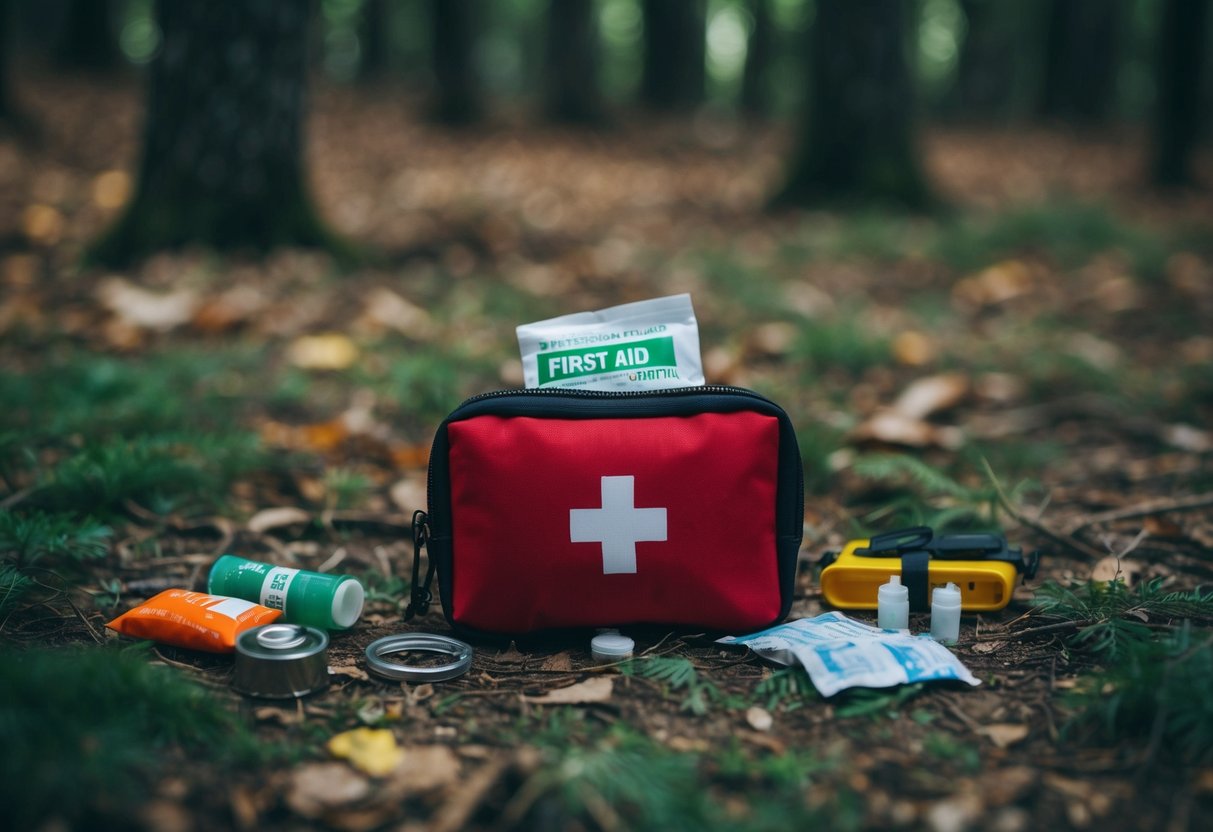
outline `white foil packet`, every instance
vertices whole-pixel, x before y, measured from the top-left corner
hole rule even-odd
[[[822,696],[827,697],[850,687],[880,688],[931,680],[957,680],[976,687],[980,682],[948,648],[925,635],[912,636],[903,630],[885,630],[853,620],[839,612],[828,612],[810,619],[800,619],[745,636],[721,638],[718,643],[746,645],[763,658],[785,665],[801,664]]]
[[[647,390],[704,384],[697,323],[689,294],[681,294],[616,306],[597,311],[576,313],[516,327],[527,388],[557,387],[602,390]]]

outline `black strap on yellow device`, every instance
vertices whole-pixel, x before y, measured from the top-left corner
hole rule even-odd
[[[996,560],[1012,564],[1025,580],[1034,578],[1039,565],[1040,552],[1034,552],[1025,558],[1021,548],[1010,547],[1004,535],[991,533],[960,533],[936,535],[933,529],[927,526],[917,526],[876,535],[870,539],[867,547],[857,548],[854,552],[855,556],[884,558],[899,557],[901,561],[901,581],[908,589],[911,611],[929,611],[929,564],[932,559],[953,560]],[[824,566],[834,559],[828,555],[823,560]]]

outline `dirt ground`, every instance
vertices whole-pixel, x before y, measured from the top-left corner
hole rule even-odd
[[[826,255],[794,266],[802,298],[859,298],[901,338],[895,361],[842,378],[784,378],[788,333],[696,273],[695,250],[738,251],[761,265],[804,230],[805,217],[767,216],[758,209],[780,173],[787,132],[702,118],[693,124],[630,124],[596,138],[538,129],[509,112],[487,131],[453,135],[419,123],[406,98],[389,89],[318,91],[309,126],[309,168],[317,205],[338,231],[383,256],[333,280],[327,258],[300,251],[217,263],[201,251],[164,255],[124,275],[79,270],[82,247],[112,220],[129,191],[141,117],[136,87],[42,79],[17,90],[39,127],[37,138],[0,140],[0,247],[6,370],[36,376],[55,353],[69,347],[129,361],[180,346],[217,349],[232,340],[271,345],[264,378],[290,367],[290,346],[309,333],[363,333],[374,292],[386,286],[446,315],[431,338],[408,343],[409,354],[437,353],[482,336],[489,346],[472,354],[484,389],[521,382],[508,345],[517,312],[493,287],[534,295],[554,313],[692,289],[701,318],[709,380],[781,390],[797,424],[850,416],[811,479],[792,618],[825,612],[815,565],[897,495],[847,467],[857,453],[893,447],[947,468],[957,457],[952,428],[989,442],[1032,441],[1035,489],[997,509],[1012,543],[1044,552],[1040,574],[1001,612],[965,617],[956,653],[982,686],[940,685],[825,701],[806,691],[767,701],[754,692],[779,669],[707,635],[632,629],[638,656],[685,657],[716,692],[701,713],[667,683],[592,663],[584,632],[476,646],[471,672],[455,681],[409,686],[368,677],[361,653],[374,638],[403,631],[450,632],[438,606],[405,624],[402,591],[413,560],[408,511],[424,506],[425,463],[434,416],[359,393],[359,383],[326,376],[300,401],[245,401],[241,418],[289,463],[235,482],[221,513],[162,514],[128,503],[106,559],[91,566],[86,583],[8,617],[0,634],[11,647],[112,642],[97,595],[119,581],[119,611],[167,587],[203,588],[208,567],[221,552],[385,579],[359,624],[331,640],[329,689],[290,704],[242,699],[230,691],[231,659],[160,646],[155,658],[237,707],[260,737],[302,748],[298,762],[228,777],[207,762],[171,755],[145,802],[115,809],[111,822],[155,829],[364,829],[631,828],[641,823],[628,810],[588,801],[571,810],[552,808],[553,745],[623,726],[698,764],[698,786],[743,827],[769,783],[731,768],[728,759],[808,761],[802,798],[828,828],[1184,830],[1213,824],[1213,768],[1183,764],[1146,736],[1107,744],[1068,730],[1068,695],[1095,664],[1067,641],[1076,629],[1039,614],[1032,591],[1044,581],[1159,577],[1179,591],[1208,585],[1213,574],[1213,454],[1209,417],[1213,268],[1208,242],[1166,252],[1163,277],[1149,283],[1115,249],[1070,267],[1028,250],[969,269],[943,264],[903,240],[896,256]],[[1142,142],[1137,134],[1078,136],[1042,129],[952,128],[931,129],[924,146],[931,176],[961,216],[990,217],[1022,204],[1096,201],[1125,222],[1161,235],[1213,217],[1210,193],[1154,194],[1138,186]],[[1111,355],[1108,373],[1130,381],[1185,365],[1192,387],[1162,385],[1147,405],[968,366],[966,357],[1005,336],[1004,322],[1047,318],[1073,349]],[[377,780],[327,756],[327,736],[365,722],[389,727],[407,757],[402,769]],[[878,420],[916,380],[962,378],[962,385],[891,436]],[[316,492],[324,465],[364,471],[370,494],[355,508],[336,508]],[[142,317],[117,297],[130,290],[167,297],[186,284],[196,301],[181,319]],[[932,330],[907,318],[918,297],[943,296],[958,321]],[[568,706],[534,701],[552,692],[601,678],[612,685]],[[1005,342],[1010,355],[1058,347],[1028,339]],[[847,221],[823,213],[807,219],[833,234]],[[924,334],[932,353],[953,359],[916,358]]]

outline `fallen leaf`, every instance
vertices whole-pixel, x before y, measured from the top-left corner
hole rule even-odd
[[[329,670],[330,674],[338,675],[361,681],[369,681],[370,678],[367,672],[353,663],[348,665],[330,665]]]
[[[751,350],[760,355],[772,357],[777,357],[785,355],[790,352],[799,334],[799,329],[794,325],[788,322],[770,322],[758,326],[750,333],[749,344]]]
[[[936,346],[930,337],[920,331],[910,330],[899,333],[893,340],[890,346],[892,355],[897,362],[903,365],[913,367],[920,367],[932,361],[936,355]]]
[[[115,210],[123,206],[129,198],[131,186],[130,176],[124,170],[108,170],[97,176],[92,182],[92,197],[94,204],[105,210]]]
[[[359,358],[359,351],[356,345],[346,336],[340,333],[325,333],[327,334],[301,336],[293,341],[287,350],[287,359],[294,365],[303,369],[324,370],[342,370],[352,365]]]
[[[33,204],[26,209],[22,218],[22,227],[25,234],[31,241],[41,245],[50,246],[59,242],[62,237],[65,225],[64,217],[56,208],[43,204]]]
[[[877,413],[849,433],[849,441],[856,444],[875,443],[885,445],[896,445],[919,448],[935,446],[954,451],[964,445],[964,432],[954,426],[938,426],[921,420],[908,417],[891,410],[884,410]]]
[[[204,300],[196,310],[191,321],[192,328],[203,332],[214,333],[226,331],[246,322],[267,305],[267,299],[257,287],[248,285],[238,285],[215,297]]]
[[[445,745],[430,745],[428,746],[410,746],[401,750],[402,760],[392,773],[387,790],[392,794],[399,797],[431,791],[456,782],[460,774],[460,763],[458,757],[451,748]]]
[[[389,498],[396,507],[406,514],[410,516],[414,510],[423,509],[428,505],[428,494],[427,475],[419,472],[407,476],[399,480],[389,488]]]
[[[774,719],[768,710],[755,706],[749,708],[746,712],[745,717],[748,724],[755,730],[762,732],[770,731],[773,726]]]
[[[379,329],[390,329],[417,341],[431,341],[437,336],[437,330],[430,314],[427,310],[388,289],[380,287],[371,291],[366,299],[363,315],[359,322],[363,326]]]
[[[540,669],[545,671],[554,672],[567,672],[572,670],[572,661],[571,654],[567,651],[563,651],[555,654],[544,659]]]
[[[921,420],[936,413],[953,408],[961,402],[967,394],[970,386],[967,377],[959,373],[946,373],[919,379],[911,383],[898,397],[892,405],[892,410],[903,417],[913,420]]]
[[[270,530],[293,525],[306,524],[311,521],[311,514],[297,507],[275,507],[261,510],[252,516],[247,523],[248,529],[255,533],[264,533]]]
[[[1007,642],[1002,640],[995,640],[991,641],[986,641],[978,642],[972,646],[973,653],[984,654],[989,654],[995,652],[1005,646]]]
[[[327,744],[327,748],[333,756],[347,760],[356,768],[365,773],[378,777],[383,776],[393,771],[401,762],[403,754],[390,730],[361,727],[332,736]]]
[[[1030,731],[1029,726],[1023,724],[1001,723],[996,723],[980,727],[979,733],[987,737],[999,748],[1007,748],[1020,742],[1026,738]]]
[[[367,779],[344,764],[333,762],[305,764],[292,772],[286,798],[287,805],[296,813],[306,818],[316,819],[328,812],[360,801],[370,793],[370,784]]]
[[[1143,565],[1135,561],[1110,555],[1101,559],[1092,569],[1091,580],[1103,582],[1121,579],[1128,584],[1133,584],[1143,571]]]
[[[557,689],[539,696],[523,696],[524,701],[535,704],[593,704],[606,702],[610,700],[613,692],[613,679],[608,676],[598,676],[564,688]]]
[[[101,305],[107,309],[124,325],[161,332],[168,332],[190,321],[198,305],[197,294],[190,289],[180,289],[167,293],[157,293],[132,284],[119,276],[102,281],[97,290],[97,296]]]
[[[1162,516],[1153,515],[1143,518],[1143,527],[1150,537],[1176,540],[1185,538],[1186,534],[1180,525]]]

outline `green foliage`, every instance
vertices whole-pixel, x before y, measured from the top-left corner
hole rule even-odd
[[[860,716],[895,718],[903,704],[923,692],[924,688],[923,682],[886,689],[853,688],[843,694],[845,701],[840,701],[835,707],[835,714],[842,718],[862,717]]]
[[[625,728],[617,727],[599,736],[569,745],[568,735],[547,735],[548,763],[525,787],[545,795],[538,801],[542,815],[550,819],[554,828],[584,827],[583,817],[594,827],[645,830],[772,830],[820,827],[826,820],[830,829],[857,829],[863,811],[844,803],[845,794],[833,795],[833,804],[819,810],[808,807],[803,790],[818,773],[832,768],[807,752],[752,758],[736,745],[721,755],[713,770],[698,754],[675,752]],[[744,800],[724,806],[705,784],[709,773],[743,789]]]
[[[820,697],[807,674],[802,668],[790,667],[777,670],[755,686],[752,699],[770,711],[781,707],[786,711],[792,711],[814,701],[819,701]]]
[[[331,508],[339,510],[355,508],[364,501],[371,491],[372,483],[367,475],[354,469],[338,467],[326,470],[324,477],[325,489]]]
[[[686,695],[680,708],[701,717],[707,713],[711,703],[721,700],[721,693],[715,685],[708,681],[700,679],[698,672],[691,660],[685,657],[669,657],[662,656],[636,660],[621,667],[621,672],[627,674],[631,673],[663,683],[669,692],[685,691]]]
[[[1085,677],[1067,701],[1076,711],[1064,728],[1067,734],[1078,733],[1113,742],[1124,739],[1148,739],[1147,760],[1160,753],[1186,764],[1207,765],[1213,762],[1213,698],[1206,694],[1213,686],[1213,639],[1207,631],[1197,632],[1186,622],[1182,627],[1158,641],[1131,640],[1123,644],[1115,661],[1102,673]]]
[[[870,368],[888,363],[890,359],[890,348],[888,339],[872,330],[858,310],[853,307],[841,310],[827,319],[814,320],[804,324],[792,351],[791,358],[803,363],[805,376],[816,377],[832,372],[840,372],[857,377]]]
[[[0,651],[0,744],[5,750],[0,778],[0,801],[9,824],[18,829],[40,828],[45,823],[73,828],[97,827],[101,818],[112,817],[143,796],[154,779],[182,750],[217,764],[245,764],[268,759],[269,755],[218,698],[163,667],[151,666],[143,649],[89,649]]]
[[[1162,274],[1168,252],[1168,241],[1141,228],[1127,224],[1100,205],[1056,202],[999,213],[989,220],[961,221],[943,228],[927,252],[964,272],[979,269],[1003,258],[1026,254],[1042,254],[1064,268],[1074,268],[1085,264],[1097,254],[1112,251],[1124,252],[1138,275],[1152,278]]]
[[[112,534],[111,529],[89,518],[81,518],[71,513],[52,513],[34,510],[26,512],[7,511],[0,514],[0,557],[11,558],[18,567],[28,567],[43,558],[79,562],[103,558],[107,554],[109,540]]]
[[[923,752],[939,764],[954,766],[966,773],[974,773],[981,770],[981,757],[979,749],[974,745],[946,732],[934,731],[925,737],[923,743]]]
[[[162,433],[130,439],[115,439],[86,445],[60,462],[34,497],[38,504],[52,509],[86,511],[100,514],[121,512],[128,499],[160,513],[178,509],[191,502],[208,508],[220,504],[232,481],[263,462],[258,438],[250,434],[214,434],[206,435]]]
[[[1083,584],[1063,585],[1052,581],[1044,583],[1037,592],[1038,609],[1046,616],[1082,625],[1066,642],[1070,647],[1105,662],[1119,661],[1132,651],[1150,645],[1155,639],[1150,623],[1170,623],[1177,619],[1213,620],[1213,593],[1165,591],[1162,578],[1156,578],[1131,589],[1121,580],[1105,581],[1088,581]]]
[[[33,581],[14,566],[6,561],[0,561],[0,619],[19,606],[23,597],[33,586]]]
[[[886,524],[894,526],[929,525],[939,531],[989,528],[997,524],[998,491],[988,482],[975,486],[966,485],[916,457],[903,454],[871,454],[858,457],[851,468],[857,476],[892,490],[894,494],[883,501],[883,507],[863,517],[867,525]]]

